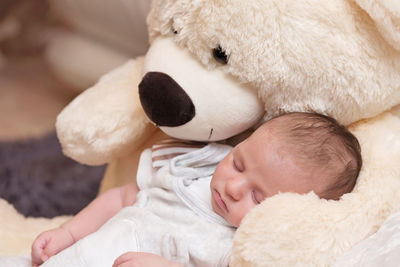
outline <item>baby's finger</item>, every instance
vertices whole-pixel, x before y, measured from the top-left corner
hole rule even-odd
[[[134,263],[130,261],[125,261],[127,262],[123,262],[122,264],[115,266],[118,267],[135,267]]]
[[[131,260],[133,256],[134,252],[129,252],[125,253],[120,256],[115,260],[113,266],[111,267],[118,267],[122,265],[122,264]]]
[[[36,247],[32,247],[31,256],[31,260],[32,264],[33,264],[37,265],[41,263],[40,257],[42,253],[42,249]]]
[[[60,249],[58,247],[58,243],[53,240],[51,241],[49,241],[45,248],[43,250],[43,255],[42,260],[45,261],[50,257],[51,257],[58,253]]]
[[[47,241],[45,238],[39,236],[33,243],[31,249],[31,260],[33,265],[38,265],[42,263],[41,257],[43,253],[43,249],[46,245]]]
[[[42,254],[36,254],[32,253],[31,256],[31,263],[33,266],[37,266],[41,264],[42,262],[40,258],[40,255]]]

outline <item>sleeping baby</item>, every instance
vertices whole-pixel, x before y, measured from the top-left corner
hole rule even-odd
[[[333,119],[323,115],[312,113],[289,113],[274,118],[262,125],[248,138],[235,147],[215,143],[205,144],[190,142],[169,141],[156,145],[142,153],[135,182],[103,193],[69,221],[58,228],[39,234],[32,246],[32,264],[36,266],[107,266],[228,266],[230,257],[234,232],[248,212],[265,199],[279,193],[290,192],[302,194],[314,191],[320,198],[338,200],[343,194],[353,191],[362,163],[359,143],[351,133]]]

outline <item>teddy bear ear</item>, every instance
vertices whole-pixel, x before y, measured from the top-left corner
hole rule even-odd
[[[158,26],[159,24],[159,18],[157,15],[158,7],[157,2],[159,1],[152,1],[152,3],[150,11],[148,14],[147,19],[148,31],[148,35],[150,43],[154,40],[160,30]]]
[[[174,5],[176,1],[164,0],[153,0],[151,4],[150,12],[148,14],[147,19],[148,31],[148,35],[150,43],[165,30],[166,26],[168,28],[166,24],[167,20],[172,18],[172,13],[174,9],[172,6]]]
[[[391,46],[397,50],[400,50],[400,0],[356,0],[357,4],[365,11],[366,11],[371,18],[373,20],[382,36]]]

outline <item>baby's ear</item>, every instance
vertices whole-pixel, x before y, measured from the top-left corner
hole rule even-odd
[[[400,0],[355,0],[358,4],[371,18],[374,22],[377,28],[384,39],[395,49],[400,51]]]

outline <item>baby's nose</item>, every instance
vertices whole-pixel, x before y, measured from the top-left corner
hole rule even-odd
[[[243,196],[247,190],[248,186],[247,181],[245,178],[238,176],[237,177],[233,177],[228,180],[226,184],[226,191],[229,196],[233,199],[237,201],[239,201]]]

